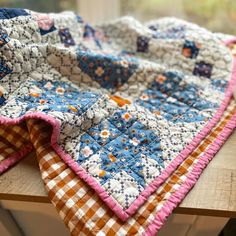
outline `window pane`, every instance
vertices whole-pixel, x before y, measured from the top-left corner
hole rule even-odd
[[[64,10],[76,10],[76,0],[30,0],[0,0],[0,7],[8,7],[25,8],[36,11],[45,12],[58,12]]]
[[[236,21],[236,0],[198,0],[196,1],[186,0],[126,0],[121,0],[121,15],[130,15],[134,16],[140,20],[145,21],[165,16],[175,16],[186,20],[195,22],[196,23],[214,31],[218,31],[227,33],[232,34],[236,34],[236,29],[235,25]]]

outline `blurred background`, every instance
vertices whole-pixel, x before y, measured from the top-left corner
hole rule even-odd
[[[47,12],[57,12],[65,10],[72,10],[77,12],[87,21],[93,23],[97,23],[119,17],[125,15],[130,15],[135,17],[142,22],[165,16],[173,16],[194,22],[211,30],[217,32],[222,32],[232,34],[236,34],[236,0],[199,0],[195,1],[191,0],[0,0],[0,7],[18,7],[31,9],[36,11]]]

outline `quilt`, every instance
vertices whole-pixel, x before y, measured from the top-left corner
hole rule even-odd
[[[236,126],[236,105],[232,97],[236,81],[236,67],[235,58],[236,53],[235,38],[228,35],[213,33],[194,24],[173,18],[164,18],[143,24],[130,17],[125,17],[99,25],[91,26],[79,16],[71,12],[43,14],[23,9],[0,9],[0,169],[2,173],[35,148],[41,171],[50,198],[73,235],[155,235],[172,211],[196,182],[202,171]]]

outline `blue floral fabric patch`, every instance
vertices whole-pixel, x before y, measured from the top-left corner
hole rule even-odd
[[[6,30],[2,29],[0,29],[0,49],[2,47],[10,41],[10,38],[9,38],[7,33]]]
[[[199,114],[199,110],[219,107],[216,103],[210,102],[199,98],[198,89],[195,85],[187,84],[182,80],[182,75],[172,72],[166,72],[156,77],[158,78],[151,84],[149,89],[145,90],[141,95],[137,101],[137,103],[153,112],[152,113],[156,115],[163,116],[168,120],[175,122],[196,122],[203,121],[207,119],[205,116]]]
[[[101,52],[97,52],[88,50],[84,50],[79,47],[78,46],[77,53],[78,65],[81,70],[92,78],[97,82],[103,87],[109,89],[114,89],[118,88],[126,82],[130,77],[134,73],[138,66],[138,62],[135,58],[127,56],[117,56],[113,55],[105,54]]]
[[[8,74],[10,74],[12,71],[13,70],[9,68],[9,67],[4,60],[0,59],[0,79],[1,79]]]
[[[31,85],[29,94],[17,99],[23,101],[27,103],[27,110],[33,110],[40,107],[41,111],[47,112],[54,111],[60,111],[67,112],[75,114],[79,116],[84,112],[97,101],[100,95],[90,92],[80,92],[75,88],[64,82],[47,81],[43,80],[45,81],[32,83]]]

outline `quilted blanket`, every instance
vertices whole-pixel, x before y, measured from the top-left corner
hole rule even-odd
[[[236,104],[232,97],[236,81],[236,40],[232,36],[213,33],[194,24],[173,18],[164,18],[143,24],[130,17],[125,17],[99,25],[92,26],[82,20],[80,16],[70,12],[44,14],[22,9],[0,9],[0,169],[2,173],[34,149],[36,150],[42,176],[50,198],[73,235],[155,235],[172,211],[184,197],[197,180],[203,170],[236,126]]]

